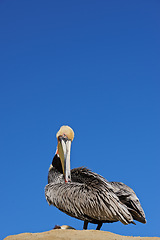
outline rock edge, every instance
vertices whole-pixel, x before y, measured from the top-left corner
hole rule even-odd
[[[23,233],[16,235],[12,235],[8,236],[3,240],[99,240],[97,239],[104,240],[160,240],[160,238],[158,237],[140,237],[124,236],[116,234],[109,232],[104,231],[88,230],[69,230],[55,229],[57,230],[46,231],[48,232],[34,233]]]

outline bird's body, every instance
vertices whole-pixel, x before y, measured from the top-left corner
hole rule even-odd
[[[64,176],[64,168],[60,157],[57,152],[53,159],[52,164],[49,170],[48,179],[48,183],[45,189],[45,195],[48,203],[53,205],[63,212],[70,216],[84,221],[84,229],[86,229],[88,222],[98,224],[97,229],[100,229],[103,223],[107,223],[120,221],[126,225],[132,223],[136,220],[144,223],[146,222],[145,215],[138,199],[136,195],[132,189],[122,183],[116,182],[109,182],[104,178],[98,174],[91,171],[86,168],[78,168],[72,169],[69,175],[69,180],[68,182]]]

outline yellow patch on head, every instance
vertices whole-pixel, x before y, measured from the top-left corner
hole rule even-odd
[[[74,137],[74,131],[72,130],[73,129],[68,126],[62,126],[59,131],[58,131],[56,135],[57,139],[58,139],[59,135],[60,136],[66,135],[67,136],[69,140],[73,141]]]

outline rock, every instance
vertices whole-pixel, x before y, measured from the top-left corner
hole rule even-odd
[[[5,238],[4,240],[160,240],[160,238],[156,237],[137,237],[123,236],[109,232],[104,231],[88,230],[74,230],[66,229],[68,230],[59,229],[55,229],[50,231],[39,233],[24,233],[16,235],[12,235]]]

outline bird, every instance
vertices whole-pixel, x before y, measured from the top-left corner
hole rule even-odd
[[[54,225],[56,226],[52,229],[59,229],[66,230],[70,229],[74,230],[76,229],[70,226],[66,225],[58,226],[60,225]]]
[[[146,223],[146,217],[138,198],[133,190],[122,182],[110,182],[100,175],[85,167],[79,167],[71,170],[70,165],[70,160],[71,144],[74,138],[74,132],[71,127],[64,125],[59,130],[56,135],[58,142],[56,152],[53,158],[52,164],[50,166],[48,174],[48,183],[45,188],[45,196],[49,205],[53,205],[66,214],[77,219],[84,221],[83,230],[87,229],[89,223],[97,224],[96,230],[100,230],[103,223],[111,223],[119,221],[125,225],[131,224],[135,224],[134,220],[138,221],[142,223]]]

